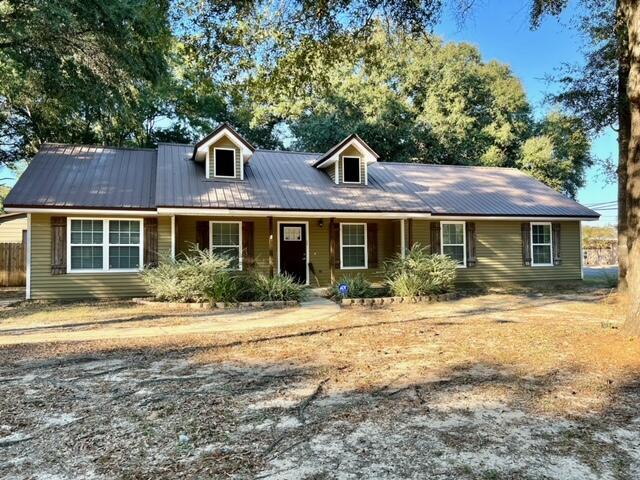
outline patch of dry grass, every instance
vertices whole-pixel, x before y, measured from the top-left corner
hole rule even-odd
[[[640,343],[617,328],[623,320],[623,300],[607,293],[485,295],[437,305],[400,305],[392,308],[346,310],[327,321],[241,332],[14,346],[1,349],[0,376],[22,378],[32,372],[46,380],[47,411],[63,407],[93,420],[84,426],[113,451],[99,460],[119,474],[147,478],[171,478],[179,473],[192,478],[208,474],[250,478],[260,472],[279,478],[318,478],[338,467],[365,477],[410,477],[421,472],[463,478],[540,478],[599,478],[602,474],[629,479],[640,463],[632,448],[640,438],[638,413],[640,362]],[[147,323],[156,315],[162,322],[189,322],[186,314],[115,303],[109,305],[112,318],[144,317]],[[107,322],[110,315],[92,305],[54,306],[67,324]],[[2,322],[47,322],[47,313],[32,305],[5,312]],[[25,398],[25,389],[38,389],[17,380],[0,383],[4,397]],[[16,422],[27,424],[36,407],[25,404],[7,406]],[[158,461],[146,466],[132,454],[157,454]],[[127,422],[130,439],[118,435],[114,421]],[[189,444],[175,446],[175,439],[182,430],[190,434]],[[33,446],[46,451],[53,447],[43,441]],[[71,442],[79,433],[77,429],[65,433]],[[95,457],[83,460],[95,467]],[[97,363],[93,371],[82,365]],[[98,428],[101,421],[112,427]],[[83,471],[80,462],[73,469]],[[388,470],[374,470],[384,464]]]

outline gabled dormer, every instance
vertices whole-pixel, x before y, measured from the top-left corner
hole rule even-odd
[[[244,180],[244,168],[256,149],[229,124],[223,123],[215,130],[201,140],[195,145],[192,160],[205,163],[205,178],[213,180]]]
[[[379,157],[377,153],[371,149],[357,134],[352,134],[346,138],[323,155],[314,163],[314,167],[323,170],[328,174],[335,184],[352,185],[368,185],[368,165],[377,161]]]

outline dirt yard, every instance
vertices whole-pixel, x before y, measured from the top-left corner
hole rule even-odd
[[[0,346],[0,479],[169,479],[180,478],[359,479],[451,478],[460,479],[633,479],[640,470],[640,342],[621,333],[622,306],[604,290],[573,294],[487,295],[436,305],[405,305],[377,310],[349,310],[318,322],[193,335],[171,333],[175,326],[216,320],[208,312],[170,311],[123,302],[61,306],[37,305],[0,309],[0,335],[20,336],[37,330],[41,341]],[[47,332],[109,331],[157,324],[162,332],[153,337],[46,343]]]

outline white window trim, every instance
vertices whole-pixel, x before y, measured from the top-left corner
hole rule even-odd
[[[277,273],[281,275],[281,247],[280,228],[281,224],[290,224],[294,225],[301,224],[305,226],[305,232],[306,246],[305,244],[306,252],[306,280],[304,285],[310,285],[310,276],[309,265],[310,261],[309,246],[309,221],[297,221],[293,220],[291,221],[278,221],[277,224],[276,240],[277,246]]]
[[[362,157],[357,155],[344,155],[341,157],[342,179],[342,183],[349,184],[362,184]],[[358,158],[358,181],[345,181],[345,177],[344,158]]]
[[[545,267],[554,266],[553,259],[553,235],[552,226],[551,222],[530,222],[530,244],[531,266],[534,267]],[[535,263],[534,259],[533,250],[534,245],[533,238],[533,226],[536,225],[548,226],[550,235],[549,239],[549,243],[536,243],[536,245],[547,246],[548,244],[550,251],[550,263]]]
[[[457,265],[457,268],[467,268],[467,256],[466,233],[466,221],[440,221],[440,237],[441,255],[444,255],[444,246],[445,248],[444,239],[444,225],[463,225],[463,244],[462,242],[463,250],[463,263]],[[447,244],[447,246],[459,246],[462,244]]]
[[[243,243],[242,232],[242,221],[209,221],[209,250],[211,254],[214,248],[213,239],[213,224],[237,224],[239,231],[239,245],[237,246],[239,254],[238,259],[239,259],[237,271],[243,271],[243,256],[242,247]],[[216,248],[229,248],[236,247],[235,245],[215,245]]]
[[[367,223],[340,222],[340,270],[364,270],[368,269],[368,240]],[[364,266],[361,267],[357,266],[345,267],[343,260],[343,225],[360,225],[364,226]],[[363,245],[346,245],[349,247],[360,247]]]
[[[237,178],[237,168],[236,149],[232,148],[224,147],[214,147],[213,170],[213,174],[214,178],[232,179]],[[218,175],[216,171],[216,154],[218,150],[225,151],[233,151],[233,166],[234,172],[233,176]],[[207,173],[209,170],[209,166],[207,166]]]
[[[122,217],[108,218],[84,217],[67,217],[67,273],[79,274],[104,273],[130,273],[142,271],[144,267],[144,226],[142,218],[126,218]],[[103,265],[101,269],[71,269],[71,220],[80,220],[103,221],[103,239],[102,244],[74,244],[74,246],[101,246],[103,253]],[[140,226],[139,255],[139,267],[132,269],[121,269],[109,268],[109,246],[136,246],[132,244],[125,245],[109,243],[109,221],[137,221]]]

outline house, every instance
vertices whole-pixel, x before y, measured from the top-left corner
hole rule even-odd
[[[561,195],[522,172],[513,169],[396,163],[380,158],[358,135],[351,135],[325,153],[312,153],[259,150],[226,123],[194,145],[159,144],[156,150],[45,144],[5,200],[6,211],[28,214],[28,297],[33,299],[145,295],[145,289],[138,272],[157,263],[160,255],[181,255],[195,245],[232,257],[234,268],[241,270],[255,269],[270,274],[285,272],[312,286],[325,286],[347,274],[362,273],[374,281],[380,280],[383,262],[417,243],[454,258],[459,263],[459,283],[579,280],[582,276],[580,221],[597,219],[599,214]]]
[[[24,236],[26,238],[27,224],[27,214],[21,213],[8,213],[0,215],[0,244],[5,243],[23,243]]]

